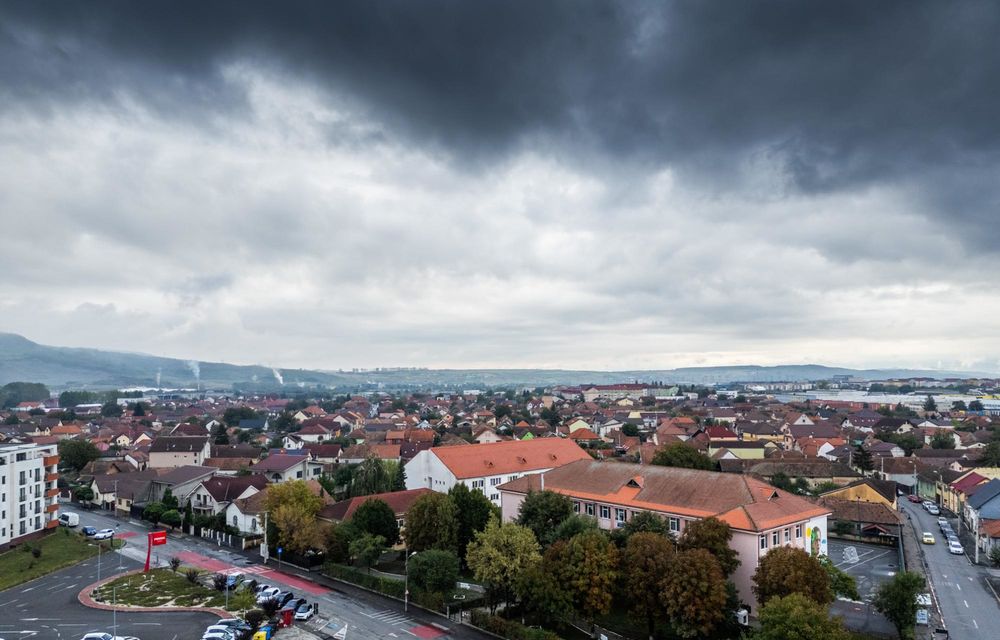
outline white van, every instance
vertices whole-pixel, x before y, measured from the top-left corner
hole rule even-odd
[[[65,512],[60,514],[58,520],[60,525],[70,527],[76,527],[79,523],[79,515],[75,513]]]

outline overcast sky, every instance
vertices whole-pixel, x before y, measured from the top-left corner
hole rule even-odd
[[[993,3],[835,2],[376,2],[197,2],[5,3],[0,8],[0,214],[5,239],[0,258],[0,328],[40,342],[285,367],[426,366],[482,367],[665,368],[688,365],[801,363],[1000,369],[1000,123],[1000,7]]]

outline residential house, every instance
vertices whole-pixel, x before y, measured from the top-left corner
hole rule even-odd
[[[249,497],[265,488],[269,482],[263,475],[252,474],[243,476],[217,476],[202,480],[201,485],[190,495],[190,503],[194,512],[209,515],[215,515],[224,511],[235,500]]]
[[[181,506],[186,505],[189,501],[191,495],[195,492],[202,482],[215,475],[218,470],[212,467],[188,465],[174,468],[153,478],[150,490],[150,502],[162,501],[168,488]]]
[[[93,496],[91,503],[102,509],[114,509],[118,515],[129,516],[133,505],[146,504],[149,500],[153,478],[157,477],[157,471],[150,469],[135,471],[95,476],[91,483],[91,488]]]
[[[827,518],[829,510],[749,476],[678,468],[594,461],[588,458],[575,461],[552,470],[519,478],[500,485],[502,517],[505,522],[514,521],[525,497],[530,491],[551,490],[571,498],[576,512],[596,519],[602,529],[620,528],[640,512],[652,512],[664,518],[669,529],[679,536],[690,522],[715,516],[729,525],[734,535],[729,545],[738,553],[741,564],[732,577],[742,600],[755,603],[751,587],[751,578],[763,556],[771,549],[782,546],[798,546],[814,556],[827,553]]]
[[[270,455],[251,467],[252,472],[264,475],[270,482],[277,483],[295,480],[306,480],[315,478],[321,475],[323,468],[322,463],[313,461],[308,454],[296,455],[279,453]]]
[[[528,474],[536,474],[580,460],[591,460],[590,456],[573,441],[559,438],[535,438],[537,439],[484,444],[461,445],[432,448],[418,453],[405,467],[408,489],[429,488],[435,491],[446,493],[456,484],[462,483],[472,489],[479,489],[495,504],[500,505],[500,495],[497,486]]]
[[[209,455],[210,451],[210,445],[208,436],[199,437],[185,436],[159,436],[151,443],[149,451],[149,466],[153,468],[173,468],[185,466],[200,466]]]
[[[370,500],[380,500],[386,503],[392,510],[396,517],[401,536],[405,529],[405,521],[406,515],[413,504],[421,496],[432,493],[432,489],[424,488],[391,492],[351,498],[324,506],[317,516],[319,520],[334,523],[344,522],[350,520],[359,506]]]

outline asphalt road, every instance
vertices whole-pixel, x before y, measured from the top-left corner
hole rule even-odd
[[[77,565],[10,589],[0,593],[0,637],[9,640],[35,638],[39,640],[77,640],[87,633],[101,631],[111,633],[117,620],[117,634],[121,636],[135,636],[143,640],[185,640],[191,637],[191,630],[202,630],[218,617],[208,614],[183,612],[155,614],[119,613],[115,616],[111,612],[83,607],[76,598],[81,589],[97,580],[97,559],[94,558]],[[110,569],[117,571],[117,557],[105,554],[101,562],[102,576]],[[134,562],[126,560],[121,564],[124,571],[137,568]]]
[[[985,574],[982,569],[973,565],[965,555],[955,555],[950,553],[936,521],[937,517],[929,514],[920,505],[901,500],[904,511],[911,515],[910,522],[919,536],[922,531],[933,532],[936,542],[932,545],[921,545],[928,570],[928,578],[932,582],[945,624],[953,638],[976,640],[995,640],[1000,634],[999,608],[996,600],[985,584]],[[957,523],[955,519],[950,519],[954,528]]]
[[[168,535],[168,544],[152,548],[151,565],[167,566],[172,555],[179,557],[186,564],[221,573],[242,572],[258,581],[288,589],[319,604],[319,614],[303,626],[330,636],[347,626],[346,640],[420,637],[427,639],[445,637],[463,640],[483,640],[485,635],[455,622],[411,608],[405,613],[401,604],[396,601],[363,591],[349,588],[340,589],[323,586],[285,570],[278,570],[273,559],[266,565],[261,564],[259,555],[240,553],[200,538]],[[119,526],[117,535],[129,542],[121,552],[127,565],[141,566],[146,556],[146,534],[150,531],[144,524],[111,517],[104,512],[78,511],[66,505],[62,510],[80,513],[80,526],[93,526],[100,528]],[[189,635],[203,630],[205,625],[200,619],[185,626],[183,631]],[[105,558],[102,567],[105,572],[112,566],[117,571],[118,553],[113,559]],[[162,614],[144,614],[155,620]],[[4,637],[4,627],[0,626],[0,637]]]

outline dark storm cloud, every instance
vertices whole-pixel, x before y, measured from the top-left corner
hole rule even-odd
[[[721,170],[744,154],[763,147],[778,155],[798,188],[823,191],[921,171],[928,166],[994,163],[998,138],[1000,59],[1000,8],[988,3],[752,2],[741,3],[449,2],[363,2],[347,3],[192,3],[185,8],[176,2],[22,3],[5,8],[3,44],[8,92],[31,96],[106,97],[122,82],[157,103],[203,105],[230,93],[219,75],[219,65],[242,59],[311,79],[334,94],[354,98],[399,130],[458,154],[488,155],[509,149],[530,136],[561,145],[579,145],[642,161],[669,161]]]

